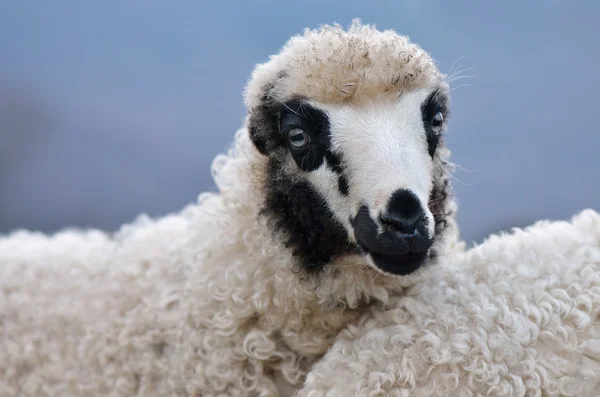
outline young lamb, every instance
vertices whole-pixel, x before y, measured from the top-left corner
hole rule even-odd
[[[356,21],[346,32],[338,26],[326,26],[291,39],[278,55],[256,68],[246,89],[247,119],[229,154],[216,158],[213,171],[220,193],[203,193],[196,204],[157,221],[142,218],[112,236],[96,231],[64,231],[52,236],[20,231],[0,240],[0,395],[98,395],[277,396],[279,388],[299,386],[311,365],[327,351],[342,328],[362,315],[373,302],[383,301],[419,279],[418,272],[443,254],[456,235],[447,169],[447,153],[441,137],[448,115],[448,85],[428,54],[391,30],[382,32]]]
[[[215,159],[213,173],[219,192],[201,194],[197,203],[156,221],[143,217],[112,235],[96,231],[67,230],[52,236],[20,231],[0,240],[0,396],[290,396],[300,387],[311,370],[303,393],[319,395],[328,389],[317,371],[353,376],[343,366],[375,368],[363,353],[355,363],[342,344],[356,331],[373,323],[387,333],[394,328],[383,318],[389,307],[401,311],[403,298],[444,287],[442,275],[450,274],[434,263],[466,263],[454,219],[455,206],[448,177],[448,153],[442,138],[448,119],[448,84],[427,53],[392,31],[379,31],[356,20],[348,30],[331,25],[293,37],[279,53],[256,68],[244,94],[249,114],[229,153]],[[576,303],[579,308],[599,312],[596,297]],[[368,346],[360,331],[354,349]],[[599,278],[596,264],[589,272],[592,283]],[[411,336],[398,335],[408,346]],[[597,326],[596,316],[586,325]]]

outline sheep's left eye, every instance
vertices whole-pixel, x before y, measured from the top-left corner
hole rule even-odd
[[[295,128],[290,130],[288,134],[288,138],[292,147],[299,149],[303,148],[309,144],[310,140],[309,136],[306,132],[299,128]]]
[[[434,133],[438,134],[441,132],[443,121],[444,120],[443,115],[441,111],[437,111],[439,112],[436,112],[431,122],[432,129]]]

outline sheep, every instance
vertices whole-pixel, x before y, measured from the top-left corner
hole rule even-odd
[[[330,357],[348,332],[382,308],[390,307],[433,277],[442,263],[451,263],[465,253],[455,220],[457,207],[450,182],[450,152],[443,143],[449,115],[449,88],[446,76],[439,71],[430,56],[417,45],[392,30],[381,31],[356,19],[346,31],[338,25],[326,25],[291,38],[280,52],[255,68],[243,94],[248,113],[228,152],[214,158],[212,172],[218,191],[200,194],[196,203],[156,220],[143,215],[114,233],[69,229],[50,235],[19,230],[0,240],[0,396],[291,396],[305,384],[319,394],[318,370],[324,365],[331,368],[345,364]]]
[[[348,322],[357,320],[374,302],[384,302],[421,278],[418,272],[461,245],[453,215],[455,207],[448,176],[448,151],[442,143],[448,115],[448,86],[429,55],[405,37],[355,21],[346,31],[338,25],[326,25],[291,38],[278,54],[256,67],[244,91],[248,114],[228,153],[216,157],[212,171],[219,192],[206,192],[180,212],[156,220],[143,216],[112,234],[94,230],[67,229],[50,236],[21,230],[0,239],[0,396],[163,395],[201,396],[285,395],[300,386],[309,368],[325,353]]]

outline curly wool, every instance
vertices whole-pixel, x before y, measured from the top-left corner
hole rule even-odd
[[[325,103],[367,100],[382,92],[397,91],[441,83],[444,77],[438,70],[429,54],[415,44],[411,43],[408,37],[399,35],[393,30],[378,31],[374,26],[361,24],[360,20],[355,19],[350,27],[346,30],[336,24],[332,26],[326,25],[317,30],[306,29],[303,35],[293,36],[278,54],[271,56],[268,62],[258,65],[254,71],[245,92],[246,105],[250,111],[261,105],[264,94],[263,89],[277,77],[277,84],[272,87],[268,95],[276,101],[284,101],[296,96],[307,98]]]
[[[372,307],[368,314],[341,332],[332,348],[310,372],[299,397],[349,396],[537,396],[551,397],[564,396],[592,397],[600,395],[600,214],[587,209],[574,217],[571,222],[540,222],[524,230],[517,230],[512,234],[492,236],[480,245],[428,272],[425,280],[384,305]]]

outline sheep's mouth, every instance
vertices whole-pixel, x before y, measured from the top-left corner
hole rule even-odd
[[[403,254],[389,254],[378,252],[371,250],[359,242],[358,245],[364,254],[370,258],[375,266],[383,272],[398,275],[408,275],[419,269],[425,262],[429,256],[429,250],[418,252],[410,252]]]
[[[433,239],[427,236],[425,226],[419,229],[415,234],[405,235],[390,231],[379,232],[378,225],[368,212],[363,210],[358,212],[357,216],[350,220],[353,227],[355,240],[362,253],[368,258],[374,267],[387,274],[398,275],[408,275],[414,272],[422,266],[430,256]]]

